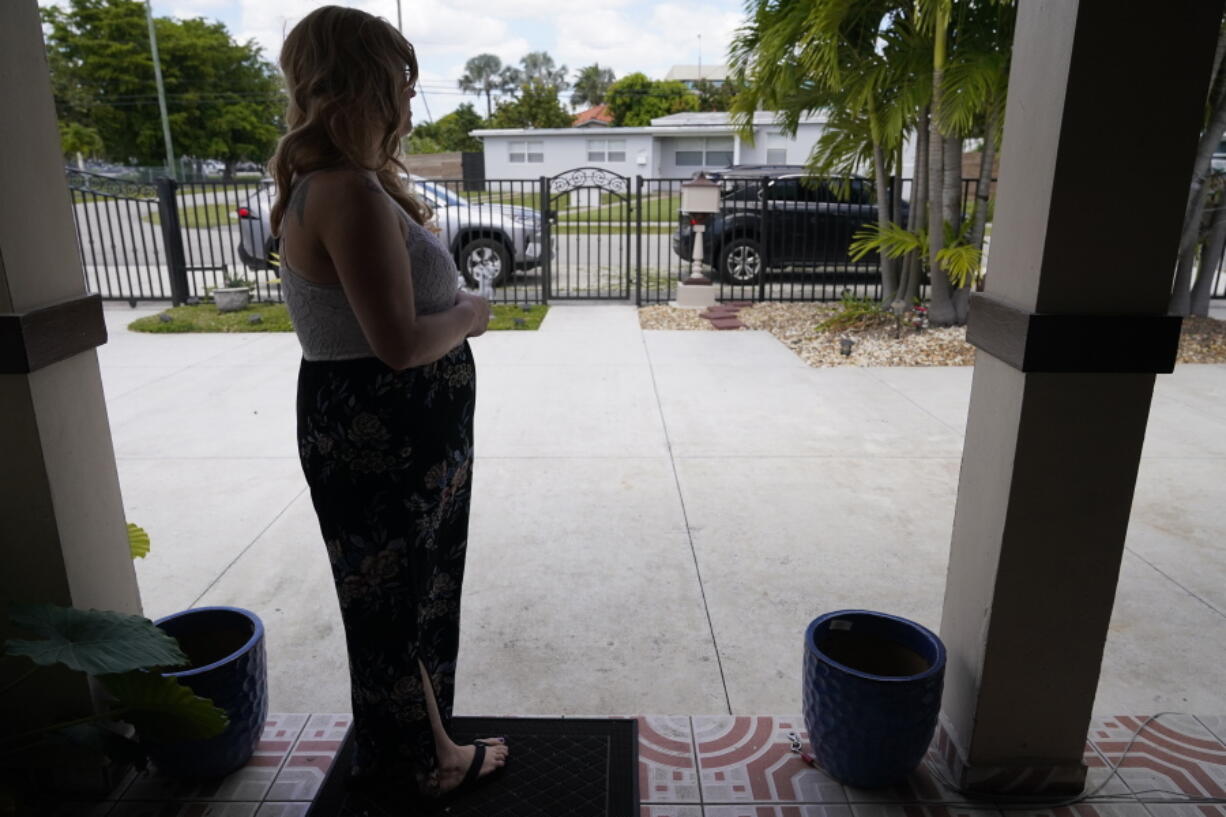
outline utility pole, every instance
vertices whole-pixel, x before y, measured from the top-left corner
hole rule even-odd
[[[424,89],[419,81],[418,92],[426,109],[427,118],[433,121]],[[397,30],[403,35],[402,12],[402,0],[396,0],[397,6]]]
[[[167,169],[169,176],[173,179],[177,178],[176,169],[167,111],[164,86],[159,57],[153,16],[151,6],[151,0],[146,0],[146,8],[152,56],[166,153]]]

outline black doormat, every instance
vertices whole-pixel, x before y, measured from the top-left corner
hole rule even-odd
[[[453,718],[452,738],[461,745],[480,737],[505,736],[512,751],[506,767],[462,797],[443,804],[421,802],[409,794],[373,794],[350,791],[346,785],[353,754],[351,732],[347,736],[307,817],[407,817],[433,815],[460,817],[639,817],[637,721],[632,719]]]

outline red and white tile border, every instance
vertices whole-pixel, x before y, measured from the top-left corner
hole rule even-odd
[[[1146,718],[1131,715],[1093,719],[1086,747],[1087,791],[1105,780],[1111,764],[1120,764],[1119,776],[1106,783],[1095,801],[1069,807],[997,808],[993,803],[968,804],[965,797],[945,788],[928,766],[941,768],[951,749],[946,738],[936,738],[925,763],[901,786],[872,791],[845,787],[791,752],[787,733],[795,732],[808,741],[802,716],[638,716],[640,817],[1226,817],[1226,716],[1202,717],[1167,715],[1145,727],[1121,762],[1125,748]],[[349,714],[271,714],[252,763],[220,782],[210,784],[171,782],[154,774],[132,775],[105,802],[66,808],[48,817],[305,817],[352,723]],[[1181,795],[1220,799],[1221,803],[1179,803]]]

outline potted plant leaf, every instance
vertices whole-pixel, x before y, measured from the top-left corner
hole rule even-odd
[[[32,637],[5,642],[2,655],[32,664],[0,691],[0,695],[20,695],[22,688],[56,665],[95,678],[106,700],[95,714],[45,725],[0,739],[0,767],[14,788],[39,780],[30,770],[46,767],[48,758],[93,755],[97,765],[131,763],[144,770],[147,761],[149,741],[211,738],[225,732],[229,722],[225,712],[172,677],[161,674],[161,669],[184,665],[189,660],[174,638],[143,617],[102,610],[83,610],[51,604],[24,604],[10,606],[12,624]]]
[[[0,781],[18,782],[11,771],[31,767],[30,759],[74,755],[76,760],[119,766],[133,764],[143,771],[151,758],[160,772],[183,777],[218,777],[242,767],[253,753],[267,715],[267,681],[263,625],[256,614],[237,608],[200,608],[177,613],[152,622],[145,618],[108,611],[82,610],[50,604],[13,605],[12,625],[33,638],[8,640],[0,651],[0,657],[34,664],[0,689],[0,695],[15,695],[40,672],[57,665],[90,675],[105,694],[105,703],[93,716],[49,724],[0,740]],[[127,525],[132,558],[144,558],[149,552],[149,537],[140,527]],[[5,794],[0,786],[0,814]]]

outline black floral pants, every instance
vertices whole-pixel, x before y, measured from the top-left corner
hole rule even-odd
[[[438,789],[438,765],[418,661],[427,669],[445,727],[452,716],[459,637],[460,603],[467,539],[472,474],[475,367],[467,341],[434,363],[396,373],[375,358],[332,362],[301,362],[297,401],[299,454],[332,568],[346,635],[352,691],[355,775],[376,778],[409,773],[423,792]]]

